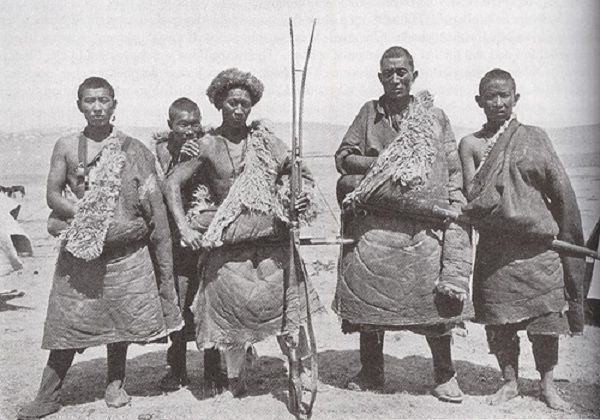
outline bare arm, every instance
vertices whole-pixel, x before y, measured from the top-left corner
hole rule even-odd
[[[68,168],[66,158],[66,143],[62,140],[58,140],[54,148],[51,160],[50,168],[47,180],[47,189],[46,196],[47,204],[60,218],[65,220],[73,218],[76,211],[75,203],[64,197],[62,193],[67,183],[67,174]]]
[[[168,207],[172,215],[181,236],[181,239],[185,245],[190,247],[195,250],[200,248],[202,235],[198,232],[192,229],[186,219],[181,194],[181,188],[187,181],[191,179],[195,172],[201,168],[203,162],[198,158],[186,161],[179,164],[172,170],[165,180],[165,196]]]

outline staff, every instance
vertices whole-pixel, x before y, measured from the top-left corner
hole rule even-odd
[[[318,377],[318,358],[316,342],[311,317],[309,290],[306,280],[308,276],[306,269],[299,253],[300,242],[298,213],[295,209],[296,197],[301,193],[302,187],[301,167],[302,163],[302,126],[306,78],[316,23],[316,18],[313,22],[310,40],[308,45],[303,69],[296,69],[293,26],[291,17],[289,23],[291,47],[292,114],[292,153],[291,157],[289,233],[290,247],[290,255],[289,274],[287,286],[297,289],[298,297],[302,291],[306,298],[306,332],[304,327],[300,326],[296,337],[288,336],[284,338],[289,362],[289,409],[298,418],[307,418],[311,416],[317,393]],[[301,373],[310,375],[310,399],[306,404],[302,400],[304,387],[301,378]],[[302,72],[299,96],[299,102],[297,105],[296,86],[296,72]],[[287,316],[295,316],[297,324],[300,325],[299,306],[297,312]],[[309,353],[307,357],[299,357],[305,347],[309,347]]]

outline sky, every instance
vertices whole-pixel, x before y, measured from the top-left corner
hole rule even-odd
[[[363,103],[383,93],[377,77],[380,56],[388,46],[399,45],[411,50],[419,76],[412,90],[428,89],[456,127],[478,127],[485,121],[474,99],[481,76],[496,66],[512,72],[522,97],[515,111],[523,122],[550,128],[600,123],[598,24],[600,2],[591,0],[426,1],[147,1],[136,0],[120,1],[20,1],[0,0],[0,123],[0,130],[16,131],[57,126],[82,126],[84,121],[75,104],[77,85],[91,74],[105,77],[114,85],[118,102],[116,121],[117,125],[166,128],[167,108],[173,100],[184,95],[199,103],[207,124],[218,125],[221,118],[204,94],[212,78],[224,68],[235,67],[254,73],[266,86],[262,101],[256,105],[251,116],[285,123],[291,119],[290,59],[288,17],[294,17],[298,61],[302,63],[313,17],[318,20],[307,80],[304,120],[349,126]]]

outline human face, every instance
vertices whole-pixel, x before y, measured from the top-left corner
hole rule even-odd
[[[104,88],[97,88],[95,89],[84,89],[81,98],[77,102],[78,107],[87,121],[89,127],[98,128],[110,125],[110,121],[116,107],[117,102],[110,94],[108,89]]]
[[[483,109],[489,123],[494,123],[501,124],[510,118],[513,109],[519,99],[519,94],[515,93],[514,86],[511,81],[503,79],[492,79],[484,85],[480,94],[475,97],[477,104]]]
[[[174,134],[175,139],[183,141],[200,137],[202,130],[200,110],[188,111],[183,110],[176,113],[174,119],[168,121],[169,126]]]
[[[396,58],[385,58],[381,64],[381,70],[378,76],[381,83],[384,89],[384,93],[387,98],[396,101],[400,101],[408,99],[412,85],[419,74],[413,68],[406,56]]]
[[[252,109],[252,102],[250,94],[246,89],[240,88],[234,88],[229,90],[223,102],[221,111],[222,113],[223,125],[229,127],[234,128],[245,127],[247,119]]]

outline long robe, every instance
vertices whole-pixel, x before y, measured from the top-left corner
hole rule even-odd
[[[285,287],[286,272],[289,268],[289,241],[285,225],[273,214],[243,211],[223,231],[222,244],[209,250],[200,267],[200,288],[194,306],[194,315],[197,326],[197,343],[199,348],[217,347],[223,350],[235,350],[244,349],[246,345],[260,341],[269,336],[292,329],[306,318],[306,301],[303,295]],[[248,170],[247,156],[251,153],[248,149],[239,156],[234,155],[227,147],[228,140],[221,136],[218,130],[198,140],[201,152],[198,157],[179,164],[180,169],[188,166],[202,173],[207,181],[208,192],[214,204],[212,211],[197,213],[190,221],[194,228],[205,231],[211,221],[199,222],[208,212],[212,218],[215,209],[223,205],[237,179],[241,176],[241,168]],[[289,153],[284,143],[273,135],[267,134],[266,148],[268,155],[264,162],[270,174],[276,175],[267,189],[273,189],[282,182],[281,176],[289,172]],[[311,286],[309,296],[311,310],[316,311],[322,308],[316,293]],[[298,319],[287,319],[285,309],[292,306],[298,308]],[[178,166],[170,176],[178,177]],[[310,176],[305,172],[306,179],[310,181]]]
[[[151,152],[139,141],[114,130],[111,139],[119,142],[125,158],[120,174],[120,189],[101,255],[89,261],[73,256],[63,240],[59,253],[50,294],[42,344],[43,349],[65,349],[82,348],[118,342],[146,342],[162,337],[183,326],[174,286],[170,235],[163,198],[158,184],[154,158]],[[71,244],[71,249],[85,251],[85,242]],[[74,135],[70,141],[77,142],[80,135]]]
[[[431,139],[432,161],[428,177],[420,190],[415,191],[389,181],[370,192],[367,214],[346,215],[345,235],[353,237],[356,245],[344,247],[339,273],[333,309],[345,321],[342,325],[345,332],[360,329],[408,329],[427,333],[440,332],[439,324],[451,326],[472,316],[472,307],[470,301],[462,302],[436,291],[440,283],[446,283],[467,292],[470,269],[471,250],[467,230],[453,223],[446,227],[439,221],[433,222],[425,210],[427,206],[435,204],[445,208],[458,209],[465,201],[461,191],[462,181],[456,143],[448,120],[442,110],[429,108],[426,112],[431,120]],[[380,156],[399,135],[386,119],[380,101],[370,101],[363,106],[344,138],[335,156],[337,167],[343,177],[357,177],[344,171],[343,161],[348,155]],[[409,216],[397,210],[394,206],[404,206],[413,214]],[[406,161],[396,161],[394,168],[402,168]]]
[[[583,246],[581,219],[575,195],[567,175],[546,133],[538,127],[524,125],[514,119],[498,139],[467,190],[469,203],[463,210],[473,221],[479,232],[473,283],[476,321],[486,324],[499,324],[514,323],[551,313],[562,313],[568,307],[567,315],[573,332],[583,331],[583,286],[584,260],[566,256],[560,257],[556,251],[550,249],[550,242],[555,238]]]

